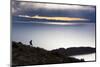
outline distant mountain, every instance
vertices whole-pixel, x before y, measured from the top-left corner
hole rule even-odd
[[[36,47],[33,46],[33,47],[29,45],[24,44],[20,42],[14,42],[13,40],[12,45],[12,66],[16,66],[31,65],[35,65],[46,64],[50,64],[63,63],[67,63],[80,62],[84,62],[84,59],[79,59],[67,56],[66,53],[66,49],[62,48],[50,51],[46,50],[42,48]]]
[[[72,48],[67,48],[66,51],[67,55],[70,56],[77,55],[88,54],[95,53],[96,52],[96,48],[88,47],[70,47]]]
[[[65,49],[66,48],[61,48],[50,51],[55,54],[56,52],[56,54],[60,54],[70,56],[78,55],[89,54],[97,52],[96,51],[96,49],[91,47],[72,47]]]

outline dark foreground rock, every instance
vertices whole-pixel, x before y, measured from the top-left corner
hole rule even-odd
[[[78,59],[71,57],[67,56],[67,55],[64,50],[65,49],[61,49],[61,53],[59,49],[58,52],[49,51],[42,48],[29,46],[29,45],[22,44],[21,42],[12,42],[12,66],[16,66],[31,65],[35,65],[50,64],[63,63],[67,63],[80,62],[84,62],[84,59]]]

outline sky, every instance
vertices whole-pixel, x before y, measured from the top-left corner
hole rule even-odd
[[[18,18],[26,18],[31,19],[29,18],[33,19],[31,18],[35,19],[33,18],[40,19],[55,20],[70,21],[75,21],[73,20],[78,21],[95,21],[95,6],[87,6],[77,5],[73,5],[59,4],[61,5],[57,4],[44,3],[40,3],[26,2],[22,1],[12,0],[12,13],[13,17],[17,19],[17,22],[19,20],[16,18],[20,17]]]
[[[96,10],[95,6],[88,6],[76,5],[62,4],[46,3],[42,3],[26,2],[14,0],[12,0],[12,40],[15,41],[19,42],[20,41],[26,44],[29,44],[29,41],[32,40],[33,40],[34,47],[35,46],[41,47],[49,50],[59,48],[77,47],[84,46],[95,47],[95,30],[96,14],[95,15]]]

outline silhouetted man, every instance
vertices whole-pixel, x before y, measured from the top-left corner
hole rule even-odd
[[[32,40],[30,40],[30,45],[34,45],[32,43]]]

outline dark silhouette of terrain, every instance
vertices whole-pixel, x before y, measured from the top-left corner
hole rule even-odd
[[[68,57],[71,55],[75,55],[75,53],[80,54],[78,53],[82,54],[86,52],[87,51],[84,51],[83,50],[88,50],[92,53],[91,49],[92,50],[93,49],[93,52],[95,52],[93,48],[86,47],[88,48],[83,47],[76,49],[78,48],[69,48],[67,49],[61,48],[49,51],[42,48],[36,47],[33,46],[33,47],[29,45],[24,44],[20,42],[14,42],[13,40],[12,45],[12,66],[16,66],[31,65],[35,65],[46,64],[50,64],[63,63],[67,63],[80,62],[84,62],[84,59],[77,59],[72,57]],[[76,52],[78,51],[80,50],[80,51],[80,52]],[[72,52],[73,53],[70,52],[71,50]],[[81,51],[83,51],[83,52],[81,52]],[[82,50],[81,49],[82,49],[84,49]]]
[[[60,53],[63,53],[64,55],[64,53],[68,56],[80,55],[87,54],[95,53],[96,51],[96,49],[91,47],[72,47],[65,49],[66,48],[61,48],[50,51],[53,53],[58,53],[56,52]]]
[[[68,56],[69,54],[69,56],[76,55],[89,54],[94,53],[96,52],[96,49],[91,47],[70,47],[72,48],[67,48],[66,52]]]

